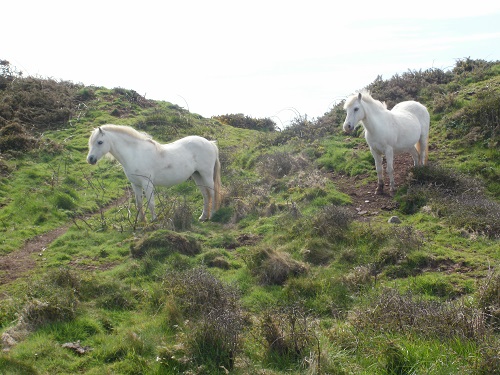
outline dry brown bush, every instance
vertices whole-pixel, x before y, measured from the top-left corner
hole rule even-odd
[[[488,335],[489,330],[486,324],[486,317],[483,311],[466,305],[460,301],[451,301],[443,302],[427,300],[410,292],[403,294],[394,289],[386,288],[371,298],[367,306],[361,306],[351,311],[348,319],[354,327],[361,329],[369,329],[390,332],[415,333],[423,337],[449,339],[457,338],[480,341]]]

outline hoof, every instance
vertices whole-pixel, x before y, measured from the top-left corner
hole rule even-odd
[[[385,192],[383,191],[384,187],[383,184],[379,184],[377,187],[376,191],[374,192],[378,195],[381,195]]]

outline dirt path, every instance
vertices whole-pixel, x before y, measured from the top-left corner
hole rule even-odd
[[[9,283],[24,275],[36,266],[36,260],[32,255],[37,253],[42,254],[46,247],[56,239],[67,231],[70,225],[68,224],[28,240],[22,248],[6,255],[0,256],[0,285]]]
[[[41,257],[45,249],[60,236],[64,235],[72,224],[70,223],[40,235],[34,237],[26,241],[23,247],[8,254],[0,256],[0,285],[8,284],[25,275],[30,271],[35,268],[37,263],[35,254],[37,254]],[[115,206],[121,205],[128,200],[130,194],[125,194],[124,196],[112,202],[106,207],[103,209],[107,210]]]
[[[351,207],[361,220],[369,220],[369,217],[378,215],[382,211],[393,211],[398,208],[398,204],[389,192],[388,180],[388,176],[385,175],[384,195],[378,195],[374,193],[377,186],[377,182],[376,178],[371,178],[367,185],[363,182],[366,176],[351,177],[336,174],[332,176],[333,181],[339,190],[351,197],[352,203]],[[409,171],[413,166],[413,161],[409,153],[395,156],[394,165],[394,175],[396,187],[400,186],[405,183]],[[385,162],[384,164],[384,172],[385,170]]]

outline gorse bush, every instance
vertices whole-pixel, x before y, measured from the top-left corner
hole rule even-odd
[[[238,128],[243,128],[262,131],[274,131],[276,127],[276,123],[269,118],[265,118],[257,119],[246,116],[242,114],[225,114],[227,115],[214,116],[212,118],[225,124]]]
[[[272,154],[267,154],[260,157],[257,162],[257,168],[261,175],[279,179],[294,172],[304,169],[311,164],[303,157],[286,152],[276,152]]]
[[[427,90],[451,82],[454,76],[449,72],[445,72],[440,69],[433,69],[414,71],[410,70],[404,73],[395,75],[389,80],[384,80],[379,75],[376,80],[366,87],[375,97],[382,97],[389,109],[393,107],[399,102],[409,100],[419,100],[424,87]]]

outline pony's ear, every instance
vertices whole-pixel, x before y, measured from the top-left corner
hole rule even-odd
[[[362,97],[361,91],[359,94],[358,92],[358,100],[361,101]]]
[[[98,129],[101,135],[102,133],[103,135],[103,129],[102,131],[101,127],[98,127]]]

